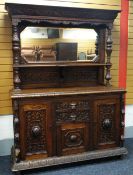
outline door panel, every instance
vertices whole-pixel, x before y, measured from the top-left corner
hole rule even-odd
[[[119,142],[120,128],[119,130],[120,124],[120,106],[119,99],[115,98],[113,99],[104,99],[96,100],[94,103],[95,114],[94,115],[94,122],[95,124],[93,129],[94,135],[94,142],[95,148],[100,148],[98,149],[113,147],[119,146]]]
[[[84,123],[63,123],[65,124],[60,124],[57,128],[57,151],[58,155],[66,155],[79,153],[87,151],[89,148],[89,129],[88,124]]]
[[[44,158],[52,155],[52,133],[50,129],[51,123],[52,119],[51,121],[50,109],[49,105],[46,103],[32,102],[28,103],[23,103],[20,109],[20,121],[21,127],[20,125],[21,130],[20,131],[21,137],[20,143],[21,141],[21,155],[22,159],[27,159]]]

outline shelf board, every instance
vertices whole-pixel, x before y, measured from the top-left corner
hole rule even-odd
[[[103,94],[108,93],[106,94],[120,92],[126,93],[125,89],[121,88],[113,87],[100,86],[96,86],[94,87],[76,87],[60,88],[50,88],[34,89],[28,89],[16,90],[12,90],[11,93],[11,98],[18,98],[35,97],[49,97],[57,96],[78,95],[96,94]]]
[[[14,67],[60,67],[75,66],[105,66],[108,64],[102,63],[96,63],[88,61],[50,61],[52,62],[38,63],[34,63],[22,64],[12,66]]]

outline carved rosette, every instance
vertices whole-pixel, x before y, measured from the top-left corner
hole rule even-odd
[[[123,146],[124,140],[124,128],[125,124],[124,120],[125,116],[125,97],[123,93],[121,96],[121,116],[120,120],[121,126],[121,146]]]
[[[14,24],[13,23],[12,30],[12,34],[13,32],[12,39],[12,43],[13,57],[13,61],[15,66],[19,65],[20,61],[20,35],[18,30],[18,26]],[[19,72],[19,68],[15,67],[14,70],[14,83],[15,89],[20,89],[20,84],[21,82]]]
[[[112,42],[113,44],[111,31],[112,29],[112,25],[110,25],[107,29],[107,33],[106,48],[107,59],[106,66],[106,73],[105,77],[106,81],[106,86],[110,86],[110,82],[111,78],[110,69],[112,65],[110,61],[111,57],[112,49]]]
[[[15,158],[16,160],[14,161],[19,162],[20,160],[20,141],[19,126],[19,121],[18,114],[19,116],[18,111],[19,105],[17,100],[14,100],[13,102],[14,116],[13,120],[14,130],[14,140],[15,154]]]

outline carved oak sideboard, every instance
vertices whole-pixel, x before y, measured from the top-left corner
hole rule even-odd
[[[24,4],[6,3],[6,8],[11,18],[13,33],[12,39],[13,49],[13,58],[14,88],[11,93],[14,117],[13,121],[14,125],[14,145],[12,148],[12,171],[15,173],[25,170],[30,169],[68,163],[123,155],[127,153],[127,149],[123,146],[124,136],[124,98],[125,90],[110,85],[111,76],[110,69],[112,65],[111,63],[112,41],[111,32],[114,20],[119,12],[116,10],[102,10],[82,8],[59,7],[51,6],[28,5]],[[82,60],[68,58],[68,60],[62,60],[62,57],[58,60],[54,54],[54,60],[47,61],[41,60],[41,51],[38,46],[31,54],[35,61],[31,62],[32,59],[29,60],[21,46],[20,33],[28,26],[37,26],[63,28],[80,28],[93,29],[97,33],[97,37],[95,45],[95,59],[89,60]],[[107,56],[105,60],[105,52]]]

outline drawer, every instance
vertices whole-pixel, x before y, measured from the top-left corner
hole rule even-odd
[[[88,101],[70,101],[66,102],[60,102],[56,104],[56,120],[57,122],[74,121],[89,121],[90,119],[91,112],[90,111],[90,105]]]
[[[88,101],[83,101],[85,100],[81,101],[74,101],[76,100],[72,101],[60,102],[57,102],[56,107],[56,112],[67,112],[69,109],[69,111],[74,110],[89,110],[90,109],[90,105]]]
[[[89,125],[87,123],[83,122],[81,123],[63,123],[57,126],[57,152],[58,156],[62,156],[66,155],[79,153],[84,152],[90,149],[90,142],[89,137],[90,139],[89,133],[90,135],[89,129]]]

